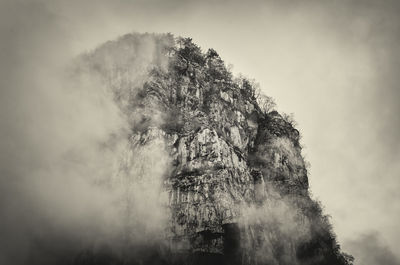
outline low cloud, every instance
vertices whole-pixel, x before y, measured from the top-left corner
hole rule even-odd
[[[106,244],[110,246],[137,241],[154,243],[157,239],[153,236],[163,229],[164,213],[157,210],[160,183],[169,161],[167,153],[162,151],[163,142],[155,143],[151,141],[140,147],[134,146],[129,137],[132,127],[127,116],[107,82],[85,70],[81,60],[77,59],[71,47],[71,35],[59,14],[50,11],[44,2],[7,1],[0,4],[0,33],[2,40],[0,47],[0,111],[1,115],[0,134],[0,235],[0,264],[69,264],[82,249],[97,249]],[[138,60],[152,58],[155,45],[149,37],[138,41],[136,50]],[[121,161],[129,155],[134,161],[129,172],[140,172],[135,175],[121,173]],[[129,73],[132,88],[138,87],[146,76],[145,72],[138,73],[134,71]],[[157,151],[156,162],[150,159],[149,154],[155,154],[155,147]],[[132,227],[140,229],[141,239]],[[138,178],[142,179],[139,186],[134,183]],[[128,221],[128,212],[135,216]],[[129,199],[126,194],[133,194]],[[132,235],[127,235],[128,229]]]
[[[392,251],[389,245],[385,243],[379,233],[375,232],[370,232],[360,236],[355,239],[344,242],[346,249],[354,255],[355,259],[355,265],[399,265],[400,261],[399,257],[395,255]]]

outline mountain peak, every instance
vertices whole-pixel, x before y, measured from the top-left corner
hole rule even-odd
[[[108,42],[82,57],[86,69],[93,75],[97,75],[109,88],[131,128],[129,150],[120,167],[119,177],[130,180],[131,186],[143,181],[151,181],[137,172],[132,175],[134,165],[142,151],[151,147],[152,152],[159,152],[154,147],[154,142],[161,142],[158,148],[167,154],[168,165],[161,175],[159,186],[161,207],[166,214],[162,235],[156,251],[152,252],[161,264],[319,264],[351,264],[352,258],[341,252],[327,217],[322,212],[321,205],[310,197],[307,170],[299,141],[299,132],[294,126],[294,121],[290,116],[278,113],[271,97],[262,94],[256,83],[244,77],[235,77],[215,50],[210,48],[206,53],[189,38],[175,37],[171,34],[128,34],[115,41]],[[130,259],[133,265],[138,262],[153,263],[147,255]],[[80,256],[76,264],[93,264]],[[135,247],[145,247],[149,245],[134,244]],[[99,255],[91,252],[84,255]],[[119,256],[112,260],[122,260]]]

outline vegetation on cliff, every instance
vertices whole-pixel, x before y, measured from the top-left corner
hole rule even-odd
[[[99,76],[112,91],[115,99],[130,125],[132,138],[135,145],[147,146],[154,134],[165,141],[172,162],[170,171],[164,175],[163,188],[168,194],[166,206],[171,212],[170,220],[166,226],[167,249],[168,257],[149,261],[149,257],[143,257],[129,262],[199,264],[212,262],[230,264],[267,264],[352,265],[352,257],[341,251],[328,217],[323,213],[321,205],[310,197],[306,164],[301,154],[300,135],[291,116],[277,112],[272,98],[263,94],[255,82],[242,76],[235,78],[215,49],[210,49],[205,52],[189,38],[175,37],[171,34],[156,35],[150,34],[128,34],[115,41],[106,43],[94,51],[83,56],[85,68]],[[92,254],[87,253],[77,259],[77,264],[90,264]],[[149,46],[148,54],[138,53],[138,47]]]

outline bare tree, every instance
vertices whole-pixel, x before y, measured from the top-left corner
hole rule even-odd
[[[276,104],[273,98],[269,96],[267,96],[261,93],[261,92],[258,88],[256,91],[256,98],[257,102],[263,113],[267,114],[268,113],[274,110],[276,106]]]

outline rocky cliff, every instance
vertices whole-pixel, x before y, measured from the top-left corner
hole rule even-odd
[[[170,34],[160,35],[146,35],[129,34],[116,41],[108,42],[94,51],[83,56],[87,69],[99,75],[113,93],[115,99],[130,124],[130,150],[121,163],[119,174],[129,178],[134,169],[136,151],[159,142],[159,152],[165,152],[169,160],[162,174],[160,202],[168,217],[163,228],[162,251],[156,250],[150,258],[132,259],[131,263],[195,264],[351,264],[351,257],[341,252],[330,225],[319,204],[310,197],[306,165],[301,153],[298,131],[291,120],[275,111],[270,98],[260,95],[255,84],[246,78],[233,76],[216,51],[211,49],[204,53],[190,38],[176,38]],[[76,262],[80,264],[98,263],[95,258],[81,258]],[[123,265],[130,262],[120,261]]]

